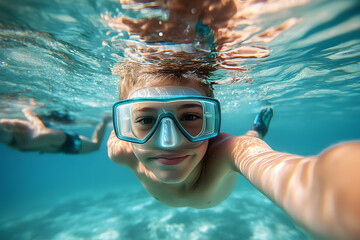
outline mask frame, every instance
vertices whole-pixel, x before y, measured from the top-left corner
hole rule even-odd
[[[182,134],[191,142],[198,142],[215,137],[219,134],[220,130],[221,122],[221,113],[220,104],[218,100],[213,98],[202,96],[164,96],[162,97],[158,97],[132,98],[120,101],[114,104],[112,109],[113,111],[113,124],[116,135],[120,140],[141,144],[146,143],[152,137],[159,127],[159,126],[163,118],[170,118],[175,124]],[[135,103],[148,102],[161,102],[165,103],[172,102],[175,101],[197,101],[203,104],[203,128],[199,134],[195,137],[190,135],[179,122],[176,116],[171,112],[166,111],[159,114],[154,125],[147,135],[143,139],[139,139],[134,135],[133,137],[122,134],[122,128],[128,128],[126,132],[131,132],[131,114],[126,115],[122,117],[122,113],[118,112],[118,107],[123,105]],[[207,125],[213,125],[208,134],[203,130],[209,130]],[[208,109],[206,108],[213,105],[214,109]],[[210,123],[206,121],[215,121]],[[130,107],[126,110],[129,111]]]

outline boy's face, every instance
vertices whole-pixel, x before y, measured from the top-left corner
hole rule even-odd
[[[204,157],[208,146],[208,139],[200,142],[191,142],[176,129],[178,135],[181,139],[181,144],[170,148],[158,147],[154,143],[155,139],[151,139],[143,144],[138,144],[132,143],[133,151],[136,157],[150,170],[157,176],[160,181],[170,184],[180,183],[187,179],[187,178],[199,164]],[[205,94],[201,87],[194,81],[190,81],[186,84],[182,84],[181,87],[189,87],[195,89],[203,95]],[[170,81],[165,81],[148,87],[165,86],[171,86],[176,85]],[[137,91],[139,89],[135,89],[133,92]]]

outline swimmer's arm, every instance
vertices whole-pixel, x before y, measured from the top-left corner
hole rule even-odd
[[[326,238],[343,239],[360,239],[360,155],[360,142],[342,144],[328,149],[318,156],[310,157],[302,157],[290,154],[275,152],[260,139],[249,137],[233,137],[227,145],[231,146],[234,169],[245,176],[252,184],[281,207],[295,220],[315,235]]]
[[[131,148],[131,143],[124,141],[121,140],[117,138],[114,131],[112,131],[109,138],[107,143],[108,149],[108,155],[111,160],[120,165],[123,165],[127,167],[134,168],[138,162],[138,161],[133,153],[132,146]]]
[[[34,114],[30,108],[26,108],[22,110],[22,111],[27,120],[34,126],[34,128],[40,129],[44,129],[46,128],[42,121]]]

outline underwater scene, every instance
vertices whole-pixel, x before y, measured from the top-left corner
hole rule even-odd
[[[188,25],[186,16],[181,16],[175,25],[166,24],[173,15],[169,14],[169,1],[109,0],[0,0],[0,119],[26,119],[26,109],[31,109],[47,126],[91,138],[94,130],[105,116],[111,116],[113,104],[118,101],[120,78],[114,70],[119,62],[129,59],[145,64],[164,62],[168,68],[176,68],[178,59],[182,59],[190,69],[199,64],[212,64],[216,70],[209,78],[221,107],[221,131],[235,135],[243,135],[249,130],[257,113],[263,106],[272,106],[274,113],[269,130],[264,140],[273,150],[305,156],[317,155],[333,144],[360,139],[360,2],[356,0],[331,0],[203,1],[199,6],[190,9],[194,15],[202,8],[215,9],[217,16]],[[111,161],[108,156],[107,140],[113,128],[112,122],[107,122],[104,129],[104,137],[98,150],[83,154],[48,153],[28,150],[20,151],[10,144],[0,144],[0,239],[9,240],[62,240],[96,239],[101,240],[134,239],[267,239],[316,239],[294,221],[281,209],[239,174],[234,191],[223,203],[210,209],[175,208],[164,205],[150,195],[130,170]],[[230,3],[221,9],[217,2]],[[210,26],[218,29],[217,34],[212,33]],[[182,31],[174,31],[175,26]]]

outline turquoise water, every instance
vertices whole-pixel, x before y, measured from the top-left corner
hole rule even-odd
[[[241,177],[233,194],[219,206],[208,210],[197,210],[188,208],[176,209],[162,205],[148,195],[129,170],[114,164],[108,159],[105,141],[99,151],[85,155],[21,153],[0,144],[0,239],[313,239],[310,235],[297,226],[278,208]],[[269,56],[264,58],[245,58],[241,63],[246,71],[234,77],[234,73],[229,71],[218,71],[212,79],[220,84],[215,86],[215,93],[222,105],[223,119],[222,131],[237,135],[244,134],[249,128],[260,106],[271,103],[275,112],[266,141],[275,150],[308,156],[317,154],[330,145],[360,138],[360,44],[360,6],[358,0],[335,1],[316,0],[291,8],[286,8],[257,16],[253,23],[265,30],[293,17],[301,21],[269,42],[261,44],[269,50]],[[0,118],[22,117],[21,109],[30,105],[30,99],[42,108],[36,109],[41,114],[52,110],[67,111],[77,122],[71,125],[58,125],[59,128],[80,133],[89,137],[95,125],[117,99],[118,77],[112,76],[110,68],[118,61],[118,56],[124,56],[124,41],[128,37],[110,27],[105,16],[135,15],[131,10],[124,10],[118,1],[0,0]],[[240,47],[241,43],[237,43],[234,48]],[[109,125],[107,135],[112,131]]]

